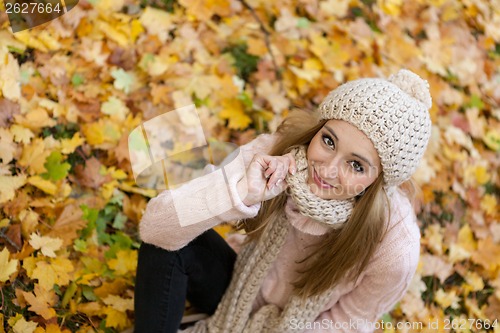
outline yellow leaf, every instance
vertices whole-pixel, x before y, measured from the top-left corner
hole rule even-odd
[[[29,242],[32,247],[37,250],[41,249],[42,254],[48,257],[56,257],[55,251],[59,250],[63,244],[62,240],[58,238],[54,238],[46,236],[40,236],[35,233],[33,233]]]
[[[13,101],[17,101],[21,96],[21,91],[19,82],[20,78],[19,64],[13,56],[13,55],[9,53],[6,47],[2,47],[4,48],[0,48],[0,94],[9,99]]]
[[[247,127],[251,123],[252,119],[245,113],[241,104],[237,99],[233,98],[229,99],[226,99],[221,102],[222,109],[218,114],[220,118],[224,119],[228,119],[229,121],[228,127],[232,129],[243,129]]]
[[[386,13],[393,16],[399,16],[401,13],[402,0],[378,0],[378,6]]]
[[[498,213],[498,205],[497,200],[495,196],[490,194],[485,194],[481,200],[480,205],[481,209],[486,212],[486,214],[493,216]]]
[[[52,152],[45,150],[45,144],[43,140],[39,138],[35,138],[30,145],[24,147],[21,156],[20,160],[18,161],[19,165],[24,167],[28,167],[28,171],[32,174],[38,174],[43,173],[47,171],[44,166],[46,159]]]
[[[20,318],[12,327],[14,333],[33,333],[37,327],[37,323],[31,321],[27,321],[23,318]]]
[[[82,145],[85,141],[82,137],[81,137],[79,132],[76,132],[71,139],[62,139],[61,142],[61,153],[66,154],[70,154],[74,152],[77,147]]]
[[[5,282],[9,279],[10,275],[17,271],[17,268],[18,260],[14,259],[9,261],[9,257],[10,253],[5,246],[2,251],[0,253],[0,282]]]
[[[469,225],[470,224],[465,224],[459,231],[458,235],[457,244],[458,244],[468,251],[471,252],[475,251],[477,248],[477,243],[474,239],[474,237],[471,229]]]
[[[39,33],[38,38],[49,50],[53,51],[57,50],[61,48],[61,45],[56,38],[54,38],[52,34],[51,34],[46,30],[44,30]]]
[[[61,331],[59,325],[55,324],[47,324],[46,328],[44,329],[40,327],[37,328],[34,333],[71,333],[69,330],[65,329]]]
[[[48,194],[55,195],[57,191],[57,186],[53,183],[50,181],[44,179],[39,176],[33,176],[28,179],[28,183],[40,189]]]
[[[51,308],[58,302],[58,297],[53,289],[48,290],[44,289],[38,284],[35,284],[34,292],[22,292],[23,296],[30,305],[29,310],[34,312],[40,315],[47,320],[52,318],[56,316],[56,312],[54,308]]]
[[[136,250],[121,250],[117,252],[117,259],[110,259],[108,262],[109,267],[114,270],[117,274],[122,275],[129,273],[135,273],[137,265],[137,258],[138,258]]]
[[[12,161],[15,156],[17,148],[17,144],[13,141],[15,136],[8,130],[0,127],[0,159],[4,165],[8,164]]]
[[[100,119],[99,121],[89,124],[85,124],[82,129],[82,131],[87,141],[90,145],[94,145],[103,148],[107,146],[112,147],[116,146],[121,137],[120,125],[114,121],[107,119]]]
[[[18,176],[6,176],[0,175],[0,184],[2,185],[0,188],[0,204],[6,203],[7,201],[12,200],[15,196],[15,191],[26,184],[26,176],[22,175]]]
[[[14,137],[14,141],[19,143],[28,144],[29,144],[31,140],[34,136],[34,133],[29,129],[19,125],[15,124],[10,127],[10,130]]]
[[[435,294],[434,300],[440,305],[444,308],[450,307],[454,309],[458,309],[459,307],[460,298],[457,294],[456,290],[451,290],[450,292],[446,292],[442,289],[439,289]]]
[[[464,277],[466,282],[466,286],[469,291],[478,291],[483,290],[484,286],[484,282],[480,275],[479,274],[473,271],[468,271],[465,277]]]
[[[139,20],[141,24],[145,27],[149,34],[153,35],[157,35],[161,42],[165,42],[168,37],[169,30],[174,27],[172,19],[172,15],[167,12],[166,11],[150,7],[146,7],[141,16]]]
[[[268,53],[268,50],[266,45],[263,39],[261,38],[256,38],[250,37],[247,42],[248,47],[247,52],[250,54],[258,56],[262,56]]]
[[[210,19],[212,15],[217,14],[220,16],[227,16],[231,14],[230,2],[227,0],[179,0],[180,4],[186,8],[187,12],[202,21],[206,21]]]
[[[36,263],[41,260],[39,260],[36,258],[31,256],[26,258],[25,258],[22,265],[25,270],[26,270],[27,274],[30,278],[34,278],[32,276],[33,272],[36,267]]]
[[[106,327],[123,328],[129,326],[130,322],[126,313],[127,310],[133,310],[133,299],[125,299],[115,295],[110,295],[103,299],[103,302],[108,306],[102,311],[107,315],[106,320]]]
[[[128,310],[133,310],[134,303],[134,299],[127,299],[114,295],[108,295],[107,297],[103,299],[103,302],[118,311],[124,312]]]
[[[124,328],[130,325],[130,322],[126,313],[119,311],[116,310],[112,307],[106,307],[103,311],[103,312],[106,316],[106,327],[111,327],[119,329]]]
[[[54,284],[61,286],[64,286],[70,283],[70,278],[69,273],[73,271],[74,269],[73,265],[69,259],[63,258],[55,258],[48,262],[46,261],[41,261],[37,262],[36,267],[33,271],[31,278],[34,279],[38,279],[40,286],[45,289],[52,289]]]
[[[108,100],[101,105],[101,112],[108,115],[114,120],[121,121],[125,120],[126,117],[129,112],[128,108],[123,101],[113,96],[111,96]]]
[[[110,39],[114,41],[120,45],[120,46],[125,47],[129,44],[129,40],[127,36],[122,32],[118,30],[113,26],[101,20],[96,20],[96,27],[105,35]]]
[[[144,29],[141,23],[138,19],[133,19],[131,22],[131,36],[130,36],[133,42],[135,42],[137,38],[140,34],[144,32]]]
[[[483,139],[484,143],[492,150],[497,152],[500,151],[500,131],[490,130],[485,135]]]
[[[53,118],[49,116],[48,112],[44,108],[38,107],[21,116],[17,115],[15,117],[17,123],[21,125],[30,129],[35,130],[45,127],[54,127],[57,123]]]

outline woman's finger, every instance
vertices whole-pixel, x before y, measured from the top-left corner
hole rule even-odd
[[[268,187],[269,189],[275,186],[278,182],[283,181],[286,175],[288,168],[288,163],[289,163],[288,159],[280,157],[279,157],[275,160],[277,160],[277,166],[275,171],[270,178],[268,182]]]

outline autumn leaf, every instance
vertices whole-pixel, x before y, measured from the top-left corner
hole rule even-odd
[[[4,248],[0,253],[0,282],[6,282],[13,273],[17,271],[17,268],[18,260],[14,259],[10,260],[9,259],[10,252],[4,246]]]
[[[44,166],[47,172],[41,175],[45,179],[50,179],[55,181],[60,180],[66,178],[66,177],[71,166],[68,162],[62,162],[62,155],[60,152],[54,151],[47,158]]]
[[[61,239],[57,238],[53,238],[45,236],[40,236],[34,232],[30,238],[29,242],[32,247],[37,250],[41,250],[42,254],[48,257],[56,257],[55,251],[59,250],[63,243]]]
[[[40,315],[47,320],[52,318],[56,316],[56,312],[53,307],[57,302],[59,298],[58,297],[53,289],[47,290],[43,289],[40,285],[36,284],[35,287],[34,292],[22,292],[23,296],[30,305],[29,310],[34,312]]]
[[[130,273],[134,274],[137,266],[137,261],[138,255],[136,250],[119,250],[116,255],[116,259],[110,259],[108,262],[109,267],[114,270],[115,270],[116,274],[123,275]]]
[[[13,199],[15,196],[16,190],[20,188],[25,185],[26,181],[26,176],[6,176],[0,175],[0,184],[3,184],[0,188],[0,205],[8,201]]]

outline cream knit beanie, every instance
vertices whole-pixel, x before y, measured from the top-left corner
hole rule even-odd
[[[335,119],[347,121],[366,134],[373,143],[380,157],[386,186],[398,185],[409,179],[416,169],[426,148],[431,132],[431,123],[428,111],[432,104],[428,83],[412,72],[404,69],[386,79],[374,78],[359,79],[348,82],[331,91],[319,106],[320,115],[321,119]]]

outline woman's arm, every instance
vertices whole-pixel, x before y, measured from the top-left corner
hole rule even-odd
[[[274,136],[264,133],[251,142],[239,148],[239,151],[231,156],[232,160],[226,160],[221,164],[222,166],[203,176],[195,179],[178,188],[164,191],[150,201],[147,206],[139,227],[142,240],[168,250],[176,250],[183,247],[196,237],[205,231],[223,222],[249,218],[255,216],[260,208],[260,203],[248,206],[242,202],[237,186],[238,182],[245,177],[246,168],[256,153],[262,152],[271,147],[275,140]]]

